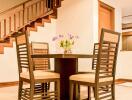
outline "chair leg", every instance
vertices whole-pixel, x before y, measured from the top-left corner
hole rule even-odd
[[[99,87],[94,87],[95,89],[95,93],[94,91],[95,95],[95,100],[99,100],[98,88]]]
[[[30,100],[33,100],[34,95],[34,91],[35,85],[31,83],[30,84]]]
[[[115,84],[112,84],[111,87],[111,91],[112,93],[111,92],[112,96],[112,100],[115,100]]]
[[[70,100],[73,100],[73,93],[74,85],[72,81],[70,81],[70,87],[69,91],[70,89],[69,94],[70,92],[69,96],[70,94]]]
[[[92,87],[94,96],[95,98],[95,87]]]
[[[88,86],[88,100],[91,100],[91,88],[92,87]]]
[[[20,80],[19,83],[19,85],[18,89],[19,87],[18,92],[18,100],[21,100],[22,91],[23,81]]]
[[[57,80],[56,84],[57,82],[57,100],[60,100],[60,80]]]
[[[74,86],[76,91],[75,92],[75,96],[76,98],[74,99],[79,100],[80,100],[80,85],[79,84],[75,84]],[[73,94],[74,96],[74,91]],[[74,88],[73,87],[73,89],[74,89]]]
[[[46,92],[46,88],[45,86],[46,84],[45,83],[41,83],[42,93]],[[42,100],[46,98],[43,97],[46,95],[42,94]]]

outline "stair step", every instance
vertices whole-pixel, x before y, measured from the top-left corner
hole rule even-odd
[[[35,27],[27,27],[27,30],[28,32],[33,31],[37,31],[37,28]]]
[[[47,18],[43,18],[42,21],[47,23],[51,23],[51,20]]]
[[[53,15],[49,15],[50,20],[51,18],[56,19],[57,19],[57,16]]]
[[[35,27],[39,26],[43,26],[43,23],[41,22],[35,22]]]
[[[0,54],[4,54],[4,48],[1,44],[0,47]]]
[[[9,39],[9,40],[3,43],[0,43],[0,45],[4,46],[5,47],[13,47],[13,43],[14,39],[12,38]]]

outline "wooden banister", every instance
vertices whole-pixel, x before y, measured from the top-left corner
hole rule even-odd
[[[0,40],[8,36],[12,36],[10,35],[18,31],[27,25],[28,25],[32,22],[49,14],[52,14],[49,12],[53,12],[53,10],[59,7],[61,3],[60,4],[61,0],[27,0],[27,1],[14,7],[7,10],[1,13],[0,14]]]

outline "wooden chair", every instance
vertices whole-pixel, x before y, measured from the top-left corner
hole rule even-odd
[[[98,55],[99,43],[94,43],[93,55],[92,62],[92,70],[96,70],[97,62],[97,56],[95,55]]]
[[[73,92],[74,84],[81,85],[85,85],[89,87],[88,90],[88,100],[91,100],[90,94],[91,92],[91,88],[92,86],[95,90],[95,100],[115,100],[115,77],[116,63],[118,48],[120,36],[120,33],[112,31],[106,29],[102,29],[100,41],[98,50],[97,61],[96,70],[95,74],[91,73],[93,74],[88,73],[86,74],[78,74],[70,76],[70,100],[73,100]],[[102,88],[103,87],[105,88]]]
[[[33,42],[32,40],[31,44],[30,48],[31,46],[31,54],[48,54],[49,52],[49,44],[45,42]],[[48,58],[32,58],[33,64],[34,71],[35,70],[41,70],[50,71],[50,59]],[[49,91],[50,87],[50,83],[42,83],[41,86],[43,87],[43,91],[45,92]]]
[[[18,96],[18,100],[50,100],[55,99],[60,100],[60,75],[57,73],[53,72],[49,72],[41,70],[34,70],[32,64],[33,66],[31,59],[29,43],[28,37],[26,33],[24,32],[20,32],[15,36],[16,42],[16,46],[18,62],[19,76],[19,87]],[[50,92],[51,91],[46,92],[42,91],[42,87],[43,88],[40,84],[42,83],[46,83],[47,82],[55,82],[57,87],[55,90]],[[26,85],[24,84],[25,82],[26,84]],[[27,86],[28,84],[29,86],[29,87]]]
[[[48,54],[49,52],[49,47],[48,43],[44,42],[31,42],[31,54]],[[32,58],[33,62],[34,70],[46,70],[46,71],[50,70],[50,62],[49,58]]]

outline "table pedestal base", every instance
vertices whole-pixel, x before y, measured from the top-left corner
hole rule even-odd
[[[76,74],[78,67],[78,59],[76,58],[55,58],[55,72],[56,72],[60,73],[60,92],[61,100],[69,100],[69,76],[75,74]]]

